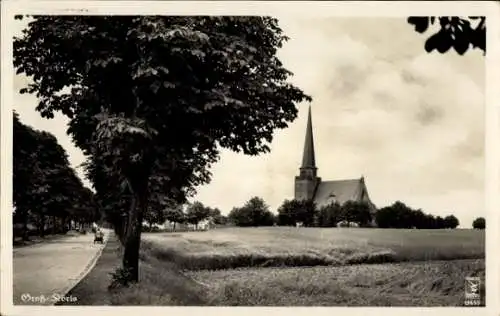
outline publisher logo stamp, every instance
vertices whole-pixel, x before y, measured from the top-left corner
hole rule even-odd
[[[480,295],[481,279],[478,277],[466,277],[465,280],[465,305],[468,306],[477,306],[481,305],[481,293]]]

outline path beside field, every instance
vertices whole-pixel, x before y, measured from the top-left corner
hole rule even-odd
[[[13,249],[13,301],[14,305],[51,305],[55,302],[50,298],[55,294],[64,295],[81,280],[94,264],[105,245],[93,243],[94,235],[90,233],[85,235],[69,236],[30,246]],[[106,242],[110,234],[110,230],[103,230]],[[25,299],[29,295],[32,299]],[[34,302],[35,298],[39,302]]]

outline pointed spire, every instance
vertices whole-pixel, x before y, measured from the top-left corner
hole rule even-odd
[[[311,106],[309,106],[305,141],[303,156],[302,164],[301,168],[316,168],[315,162],[315,158],[314,143],[312,127],[311,110]]]

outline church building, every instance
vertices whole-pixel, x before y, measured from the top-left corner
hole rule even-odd
[[[308,199],[313,199],[318,208],[329,204],[333,202],[337,202],[341,205],[348,201],[367,202],[371,207],[373,211],[377,208],[370,200],[363,175],[357,179],[350,179],[323,181],[317,174],[317,169],[316,165],[311,114],[311,107],[309,107],[305,141],[302,163],[299,176],[295,177],[295,200]]]

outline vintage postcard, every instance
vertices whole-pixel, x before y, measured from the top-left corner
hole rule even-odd
[[[500,131],[500,4],[493,2],[394,2],[180,1],[3,1],[2,10],[1,202],[2,206],[1,315],[150,313],[223,314],[241,313],[304,314],[313,312],[318,314],[415,313],[441,314],[446,306],[450,314],[498,315],[500,292],[499,228],[500,156],[498,152]]]

